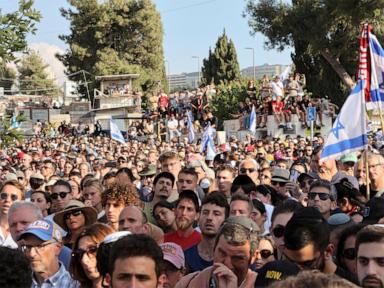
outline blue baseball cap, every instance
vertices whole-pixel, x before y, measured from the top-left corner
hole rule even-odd
[[[56,228],[55,229],[54,223],[48,220],[37,220],[33,222],[32,222],[23,233],[19,236],[18,240],[24,239],[23,238],[27,235],[33,235],[45,242],[46,241],[53,240],[60,241],[61,239],[61,235],[60,231]]]

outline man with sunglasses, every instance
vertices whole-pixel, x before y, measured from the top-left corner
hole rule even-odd
[[[287,189],[286,184],[290,182],[289,178],[290,174],[289,170],[285,169],[278,168],[274,168],[272,172],[272,174],[271,185],[284,200],[287,199],[292,198],[292,196],[289,190]]]
[[[68,272],[58,258],[62,245],[61,235],[52,222],[47,220],[38,220],[31,223],[25,231],[19,237],[19,241],[21,249],[29,260],[32,270],[32,288],[43,287],[65,287],[69,288],[76,287],[80,287],[80,285],[77,281],[73,280]]]
[[[335,189],[332,189],[331,183],[326,180],[316,180],[311,184],[310,189],[308,193],[308,207],[314,207],[319,210],[319,211],[326,220],[331,216],[331,212],[337,208],[336,199],[337,201],[337,193]]]
[[[330,232],[329,227],[326,221],[318,210],[312,207],[304,207],[296,210],[284,229],[284,247],[283,251],[285,260],[272,262],[274,267],[278,267],[282,270],[274,272],[278,274],[280,272],[284,275],[284,265],[280,265],[287,261],[297,266],[297,270],[292,273],[296,274],[301,270],[318,270],[326,274],[335,274],[350,281],[355,281],[354,276],[335,264],[332,256],[335,248],[330,242]],[[255,287],[260,287],[259,283],[265,283],[266,278],[271,276],[263,270],[269,269],[268,263],[265,268],[260,271],[257,280]]]
[[[246,175],[251,178],[256,185],[260,184],[259,183],[259,181],[258,176],[259,176],[258,172],[259,166],[257,162],[253,159],[246,159],[242,161],[239,166],[239,175]]]

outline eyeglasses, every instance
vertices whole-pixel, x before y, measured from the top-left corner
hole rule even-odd
[[[343,257],[349,260],[355,260],[357,255],[356,254],[356,249],[354,248],[346,248],[348,249],[344,249],[342,253]]]
[[[285,229],[285,226],[281,225],[276,225],[276,227],[274,227],[272,231],[273,235],[277,238],[279,238],[283,237]]]
[[[270,256],[274,254],[273,251],[268,250],[266,249],[262,249],[264,250],[260,250],[260,252],[259,252],[262,259],[266,259],[270,257]]]
[[[85,250],[81,249],[79,249],[75,250],[72,254],[72,257],[75,257],[81,260],[83,258],[84,254],[87,254],[88,258],[89,257],[93,256],[94,257],[96,256],[98,247],[96,246],[92,246]]]
[[[383,165],[383,163],[378,163],[370,165],[369,164],[368,169],[375,169],[379,166]]]
[[[76,217],[82,214],[82,211],[80,210],[76,210],[65,214],[64,217],[65,220],[67,220],[71,217],[69,216],[74,216]]]
[[[284,187],[286,184],[286,182],[283,182],[271,181],[271,184],[275,186],[278,185],[281,187]]]
[[[300,188],[304,188],[307,184],[309,186],[315,181],[313,180],[305,180],[301,182],[300,183]]]
[[[10,194],[10,195],[4,192],[2,193],[0,193],[0,198],[1,200],[5,200],[9,198],[7,197],[10,196],[11,201],[14,202],[18,200],[18,196],[15,194]]]
[[[25,253],[30,253],[34,248],[37,253],[38,253],[45,247],[51,244],[58,243],[55,241],[50,241],[46,242],[41,243],[43,244],[35,245],[21,245],[20,247],[22,252]]]
[[[248,173],[246,172],[252,173],[256,171],[256,169],[252,168],[241,168],[240,171],[241,175],[242,174]]]
[[[311,200],[315,200],[315,199],[318,194],[320,200],[325,201],[329,199],[330,199],[330,194],[320,192],[316,192],[312,191],[308,193],[308,198]]]
[[[51,199],[56,200],[60,197],[62,199],[64,199],[67,195],[68,194],[70,193],[68,192],[57,192],[59,193],[55,193],[51,194]]]

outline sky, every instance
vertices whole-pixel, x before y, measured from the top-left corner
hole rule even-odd
[[[170,74],[176,74],[184,72],[196,72],[198,65],[198,59],[191,56],[198,56],[200,66],[203,58],[207,58],[210,47],[214,48],[217,39],[225,30],[229,38],[233,39],[237,52],[238,60],[241,69],[252,66],[252,50],[244,49],[251,46],[255,51],[255,65],[272,64],[288,64],[292,62],[290,56],[292,49],[288,48],[282,52],[264,49],[265,38],[260,34],[251,37],[246,18],[242,17],[246,2],[245,0],[153,0],[161,15],[164,31],[163,45],[164,49],[164,56],[168,63],[166,64],[167,70],[169,65]],[[34,47],[50,47],[59,51],[67,49],[66,44],[57,37],[62,34],[69,34],[69,22],[60,15],[59,8],[69,6],[66,0],[35,0],[35,8],[41,12],[42,20],[37,26],[36,35],[28,35],[28,44]],[[16,9],[18,0],[0,0],[0,7],[3,13]]]

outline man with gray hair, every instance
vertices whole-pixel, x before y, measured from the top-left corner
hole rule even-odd
[[[259,181],[258,176],[258,172],[259,166],[257,162],[253,159],[251,159],[249,158],[242,161],[239,166],[239,175],[246,175],[252,179],[255,184],[256,185],[260,184]]]
[[[181,279],[175,287],[177,288],[192,287],[228,287],[226,288],[238,287],[242,288],[247,287],[253,287],[256,279],[257,274],[249,269],[250,265],[255,260],[259,239],[258,235],[259,229],[257,224],[247,217],[243,216],[231,216],[225,221],[217,235],[215,242],[214,249],[213,265],[201,271],[189,274]]]
[[[43,215],[41,210],[35,203],[24,201],[20,201],[18,202],[14,202],[10,208],[8,214],[8,221],[11,235],[14,241],[19,245],[17,241],[20,236],[27,228],[32,222],[43,219]],[[69,266],[71,257],[71,250],[65,246],[63,246],[59,255],[59,259],[64,265],[68,270]]]

